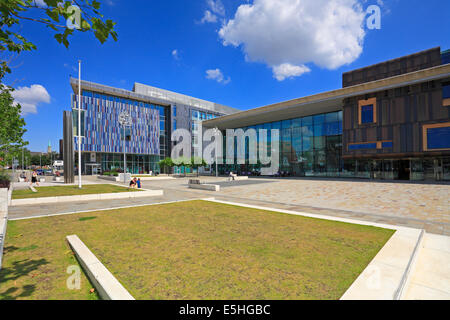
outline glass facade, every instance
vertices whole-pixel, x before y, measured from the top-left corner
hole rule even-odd
[[[108,172],[112,171],[123,172],[124,166],[124,154],[100,153],[95,154],[95,162],[90,153],[82,153],[82,172],[88,175],[99,174],[103,172]],[[126,154],[127,162],[127,172],[134,174],[147,174],[151,171],[155,173],[160,171],[158,163],[160,161],[160,157],[156,155],[146,155]],[[77,153],[76,158],[77,160]]]
[[[450,180],[450,157],[397,159],[342,159],[342,112],[329,113],[256,125],[242,128],[244,131],[248,129],[268,129],[268,147],[272,142],[270,129],[280,129],[280,170],[277,175],[284,176],[313,177],[334,177],[388,180],[412,180],[418,181],[429,180],[433,181],[440,180]],[[219,165],[219,174],[226,174],[233,172],[243,175],[252,175],[261,173],[262,164],[248,164],[248,158],[249,154],[248,139],[246,139],[246,165],[228,164]],[[431,143],[435,143],[439,147],[450,141],[448,127],[437,131],[431,131]],[[349,144],[349,150],[364,150],[377,149],[377,143]],[[381,141],[381,148],[393,148],[393,141]],[[237,163],[237,142],[235,139],[235,158],[233,162]],[[224,136],[224,150],[222,154],[226,155],[226,136]]]
[[[274,129],[278,129],[280,133],[280,153],[279,157],[280,161],[280,175],[291,176],[328,176],[332,177],[339,176],[343,165],[341,160],[342,148],[342,111],[330,113],[261,124],[243,128],[244,132],[248,129],[268,129],[268,147],[272,142],[270,130]],[[221,174],[232,171],[240,173],[251,174],[252,172],[261,171],[261,165],[244,164],[246,165],[220,165]],[[248,162],[248,142],[247,140],[246,154],[247,164]],[[226,148],[226,137],[224,137],[224,148]]]
[[[82,138],[81,142],[82,158],[82,172],[86,174],[94,174],[114,170],[123,171],[123,163],[124,143],[127,156],[127,171],[133,173],[146,173],[159,171],[158,163],[160,159],[167,156],[169,152],[169,132],[170,128],[167,124],[170,118],[170,108],[165,106],[152,104],[95,92],[83,90],[81,100],[81,124]],[[75,152],[78,152],[78,95],[72,95],[73,128],[75,139]],[[126,112],[132,116],[132,126],[123,128],[118,121],[121,112]]]
[[[192,155],[196,154],[199,148],[199,123],[204,120],[208,120],[213,119],[219,117],[219,115],[217,114],[210,113],[193,109],[191,111],[191,131],[192,137],[191,135],[192,143]]]

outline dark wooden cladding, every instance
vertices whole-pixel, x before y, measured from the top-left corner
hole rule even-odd
[[[391,77],[420,70],[441,65],[442,61],[441,56],[441,51],[440,47],[439,47],[395,59],[363,68],[344,73],[343,76],[343,88],[369,82]]]
[[[450,120],[450,107],[443,107],[442,84],[448,82],[450,78],[443,81],[433,81],[405,87],[349,98],[344,101],[343,114],[343,158],[386,157],[411,157],[418,154],[424,154],[422,125],[446,122]],[[360,125],[358,119],[358,101],[376,97],[377,104],[377,123]],[[374,142],[377,141],[393,141],[393,148],[348,151],[348,145],[354,143]],[[450,151],[444,151],[438,153],[424,152],[431,155],[440,154],[449,155]]]

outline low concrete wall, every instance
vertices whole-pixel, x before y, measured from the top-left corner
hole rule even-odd
[[[12,195],[13,189],[14,189],[12,183],[8,191],[8,206],[11,206],[12,199]]]
[[[128,182],[131,180],[131,175],[130,173],[126,173],[125,176],[125,181]],[[124,174],[122,173],[120,173],[118,178],[120,179],[117,181],[124,181]]]
[[[189,184],[189,188],[196,189],[212,191],[220,191],[220,185],[206,184]]]
[[[130,199],[148,197],[159,196],[163,196],[163,190],[148,190],[140,189],[143,191],[125,192],[117,193],[97,194],[79,195],[71,196],[49,197],[38,198],[22,199],[13,199],[11,203],[12,206],[18,206],[38,204],[59,203],[82,201],[109,200],[120,199]]]
[[[143,177],[136,176],[136,178],[140,178],[141,181],[153,181],[170,180],[175,180],[175,178],[166,176],[161,177],[157,176],[153,176]]]
[[[6,235],[8,216],[8,205],[9,197],[10,193],[8,189],[4,188],[1,188],[0,191],[0,271],[2,267],[3,256],[4,240],[5,242]]]
[[[74,252],[83,269],[102,299],[107,300],[135,300],[131,295],[110,272],[97,258],[81,240],[76,235],[66,236],[67,241]]]
[[[119,178],[120,177],[108,176],[97,176],[98,180],[99,179],[110,181],[118,182],[120,181]]]
[[[232,180],[237,181],[244,180],[248,180],[248,176],[238,176],[233,178],[229,177],[228,180],[230,181],[234,181]]]

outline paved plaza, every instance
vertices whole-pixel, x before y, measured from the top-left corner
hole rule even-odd
[[[221,184],[221,192],[187,189],[188,178],[169,180],[143,181],[143,188],[150,189],[164,189],[164,196],[132,200],[88,201],[84,202],[35,206],[10,207],[10,218],[21,218],[38,215],[44,215],[97,209],[149,204],[162,202],[213,197],[220,200],[235,201],[255,205],[261,205],[281,209],[285,209],[344,217],[423,229],[430,233],[445,235],[450,235],[450,185],[386,182],[355,181],[320,179],[286,179],[252,178],[247,181],[240,181],[229,183],[226,178],[200,177],[204,182]],[[105,180],[99,180],[94,177],[85,177],[85,183],[105,183]]]

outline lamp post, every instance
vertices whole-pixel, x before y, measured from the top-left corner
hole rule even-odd
[[[78,89],[78,171],[79,185],[79,189],[83,188],[82,187],[81,165],[81,60],[78,61],[79,66],[79,70]]]
[[[215,129],[214,127],[215,141],[216,146],[215,150],[215,154],[216,170],[216,177],[220,176],[218,174],[218,137],[220,130],[216,127]]]
[[[127,169],[126,164],[126,136],[126,127],[130,127],[132,124],[132,120],[130,115],[125,111],[119,115],[119,124],[123,126],[123,142],[124,162],[124,173],[123,171],[124,179],[124,183],[126,183],[126,173]]]

